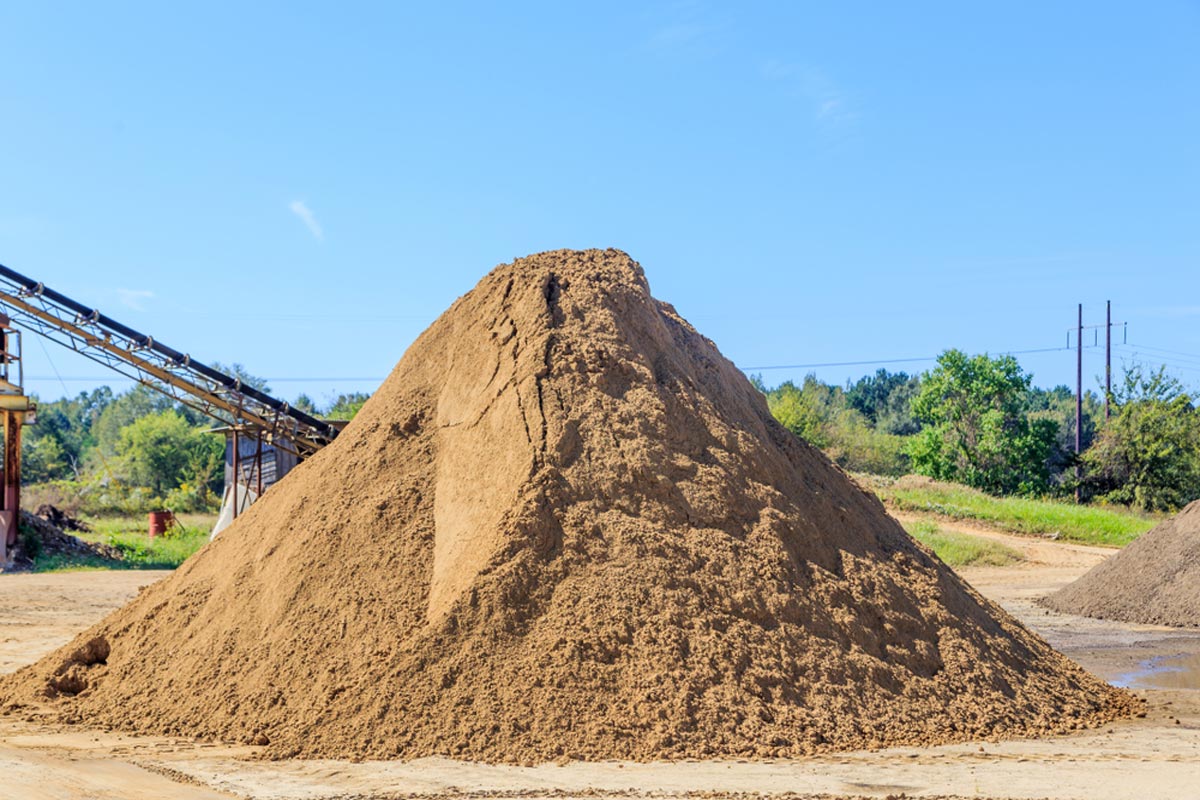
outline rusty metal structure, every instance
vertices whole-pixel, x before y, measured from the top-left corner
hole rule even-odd
[[[226,424],[246,426],[266,440],[292,450],[302,458],[314,453],[337,436],[337,427],[298,410],[244,383],[237,377],[223,373],[106,316],[0,264],[0,305],[6,308],[14,322],[123,375],[167,395],[179,402]]]
[[[8,554],[17,542],[20,511],[21,450],[21,427],[36,420],[36,404],[24,393],[20,331],[13,328],[7,315],[0,314],[0,415],[3,421],[3,469],[0,473],[0,558],[0,565],[7,562]]]
[[[298,461],[312,455],[335,438],[341,428],[301,411],[241,381],[237,376],[226,374],[160,342],[7,267],[0,265],[0,308],[7,311],[11,324],[38,334],[212,418],[232,430],[236,477],[240,437],[249,437],[267,444],[271,450],[287,452]],[[9,480],[19,490],[19,426],[15,426],[16,446],[7,448],[6,453],[15,449],[18,469],[5,475],[6,497]],[[6,376],[11,364],[20,365],[19,359],[9,362],[6,357],[2,367]],[[240,507],[235,486],[234,516]],[[16,333],[11,325],[4,330]],[[4,396],[0,385],[0,404]],[[262,474],[261,462],[256,472]]]

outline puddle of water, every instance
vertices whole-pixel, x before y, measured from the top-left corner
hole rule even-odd
[[[1200,689],[1200,653],[1156,656],[1140,663],[1138,669],[1121,675],[1110,682],[1115,686],[1134,689]]]

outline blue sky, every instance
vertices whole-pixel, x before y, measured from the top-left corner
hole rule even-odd
[[[1162,356],[1194,387],[1200,383],[1200,7],[1196,2],[1054,3],[441,4],[361,3],[8,3],[0,11],[0,261],[200,359],[242,363],[287,400],[304,391],[323,402],[338,391],[371,390],[425,326],[496,263],[557,247],[620,247],[643,263],[653,288],[743,367],[928,358],[949,347],[994,352],[1061,347],[1081,301],[1088,323],[1101,323],[1106,298],[1144,357]],[[110,380],[99,366],[31,337],[26,346],[28,386],[46,399],[77,391]],[[1074,383],[1074,354],[1063,351],[1020,356],[1038,384]],[[836,382],[874,370],[866,364],[764,371],[768,384],[814,372]],[[1085,352],[1088,381],[1102,371],[1102,349]],[[880,365],[916,372],[929,361]]]

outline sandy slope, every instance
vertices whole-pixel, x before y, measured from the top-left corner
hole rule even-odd
[[[1200,783],[1200,691],[1148,690],[1148,715],[1093,732],[1034,740],[847,753],[836,756],[773,762],[699,762],[675,764],[574,764],[528,768],[473,765],[441,759],[413,762],[247,761],[254,748],[227,748],[169,739],[88,733],[7,717],[0,718],[0,773],[13,797],[248,797],[296,800],[339,796],[378,798],[408,795],[541,797],[656,792],[672,797],[701,791],[883,797],[903,791],[912,797],[1075,798],[1114,800],[1190,797]],[[1108,550],[967,529],[1022,549],[1032,560],[1016,567],[966,570],[964,575],[982,592],[1096,674],[1111,680],[1128,674],[1154,655],[1200,653],[1200,636],[1151,626],[1122,624],[1049,613],[1033,601],[1072,580],[1109,555]],[[132,595],[149,574],[104,572],[0,578],[0,661],[7,669],[29,662]],[[168,775],[204,785],[170,782]]]
[[[913,542],[870,493],[778,423],[747,377],[669,305],[653,297],[641,267],[620,250],[546,252],[496,267],[416,339],[388,378],[334,442],[306,461],[176,572],[32,667],[0,681],[0,708],[46,708],[62,720],[149,735],[187,735],[268,747],[270,758],[413,759],[432,755],[518,765],[561,760],[657,760],[794,757],[883,746],[921,746],[1092,729],[1140,711],[1140,704],[1054,651]]]

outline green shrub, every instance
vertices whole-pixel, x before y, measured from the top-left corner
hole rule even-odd
[[[821,449],[834,461],[845,469],[888,475],[902,475],[908,470],[908,460],[903,437],[876,429],[863,414],[848,405],[845,394],[840,388],[827,385],[809,375],[800,387],[789,381],[767,392],[768,406],[778,421],[798,437]]]
[[[163,500],[163,507],[177,513],[182,512],[195,512],[218,511],[220,506],[219,497],[208,490],[206,486],[185,483],[170,491]]]
[[[1151,511],[1174,511],[1200,496],[1200,414],[1194,406],[1195,399],[1180,382],[1165,374],[1165,367],[1150,373],[1136,364],[1126,370],[1122,386],[1115,395],[1119,413],[1102,429],[1094,444],[1082,456],[1087,475],[1081,487],[1087,496]]]
[[[18,541],[17,545],[26,558],[32,560],[36,560],[42,553],[42,542],[40,536],[30,527],[22,523],[18,524]]]
[[[26,507],[33,509],[43,503],[49,503],[74,516],[138,515],[168,507],[164,498],[158,496],[147,487],[129,485],[95,475],[90,481],[61,480],[42,483],[27,487],[23,490]],[[184,510],[207,510],[188,508]]]

